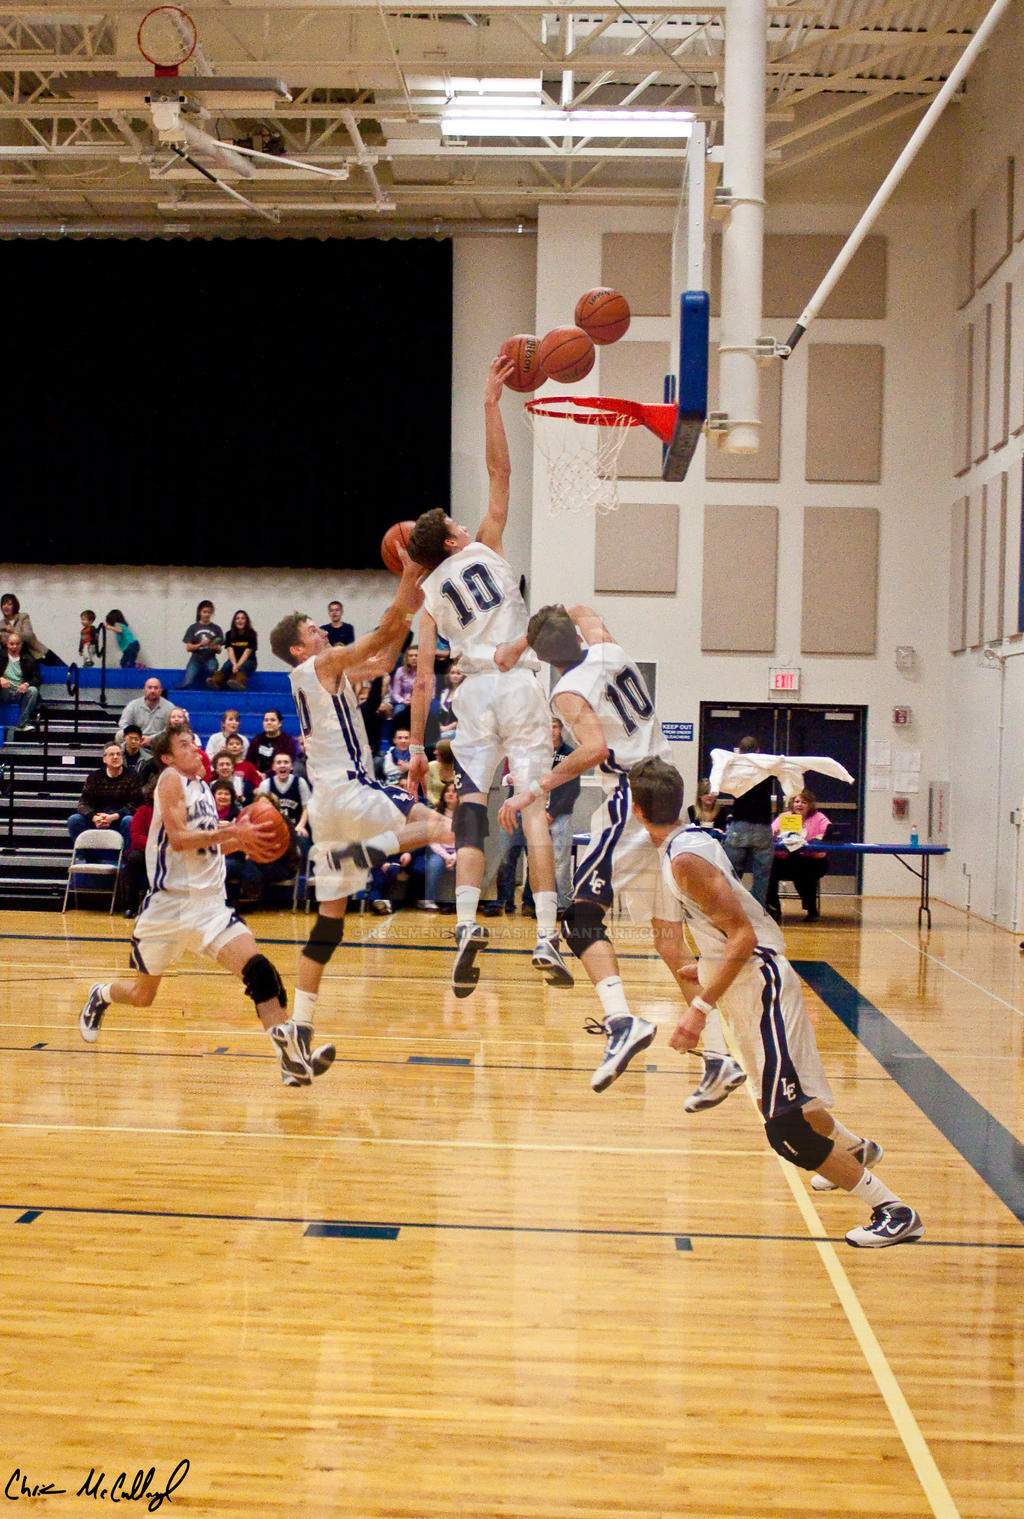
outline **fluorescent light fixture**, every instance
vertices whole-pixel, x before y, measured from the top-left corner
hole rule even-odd
[[[456,77],[449,82],[454,96],[483,96],[494,95],[508,97],[515,103],[519,103],[517,97],[527,97],[535,99],[540,103],[543,93],[542,81],[538,75],[532,78],[515,79],[511,78],[486,78]]]
[[[693,114],[685,111],[597,110],[541,110],[511,107],[490,112],[480,107],[452,106],[441,117],[442,136],[491,137],[526,137],[675,138],[689,138],[692,129]]]

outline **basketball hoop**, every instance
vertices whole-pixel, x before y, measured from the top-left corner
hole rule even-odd
[[[671,440],[677,416],[675,405],[650,404],[605,397],[579,397],[566,395],[545,397],[525,402],[525,419],[548,469],[550,513],[577,513],[589,508],[604,514],[618,509],[618,462],[629,430],[644,425],[666,444]]]
[[[196,48],[198,37],[196,25],[187,12],[174,5],[162,5],[149,10],[140,22],[137,34],[137,45],[142,56],[153,65],[157,77],[176,76],[181,65],[191,57]]]

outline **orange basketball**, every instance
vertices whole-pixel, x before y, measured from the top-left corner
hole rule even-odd
[[[413,520],[406,520],[395,524],[386,531],[381,543],[381,558],[386,568],[394,574],[401,575],[403,567],[396,550],[396,545],[406,548],[415,523]]]
[[[512,374],[504,381],[506,387],[518,392],[528,392],[536,389],[548,378],[539,360],[539,339],[531,334],[517,334],[501,345],[500,354],[512,360],[514,367]]]
[[[246,816],[255,824],[273,824],[274,836],[270,842],[262,846],[251,856],[259,863],[269,864],[281,858],[288,849],[290,842],[290,832],[287,822],[268,797],[259,795],[250,805],[243,809],[241,816]]]
[[[597,287],[585,293],[578,301],[575,310],[575,320],[577,325],[590,336],[595,344],[602,345],[613,343],[622,337],[630,326],[630,310],[625,298],[618,292],[608,287]]]
[[[595,361],[594,343],[588,335],[577,326],[557,327],[547,333],[540,343],[540,362],[550,379],[563,383],[577,381],[589,373]]]

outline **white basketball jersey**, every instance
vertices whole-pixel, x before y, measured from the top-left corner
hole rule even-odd
[[[528,615],[519,587],[519,578],[501,554],[480,542],[475,541],[446,559],[422,581],[425,608],[435,623],[439,633],[449,644],[453,657],[460,657],[460,668],[468,674],[485,668],[494,673],[493,655],[500,644],[519,638],[527,629]],[[536,655],[528,648],[518,662],[518,667],[540,668]]]
[[[164,772],[174,777],[170,783],[162,778],[154,793],[154,810],[146,845],[146,866],[152,893],[165,892],[194,894],[210,892],[224,902],[225,864],[219,845],[214,844],[208,849],[178,851],[171,848],[163,822],[160,791],[164,785],[180,784],[184,793],[188,828],[213,831],[219,827],[220,821],[215,801],[205,780],[186,777],[174,769]]]
[[[657,757],[670,762],[670,749],[662,734],[660,724],[641,674],[619,645],[603,641],[588,648],[582,661],[560,677],[551,693],[552,712],[564,722],[555,700],[560,694],[573,693],[582,697],[597,715],[610,753],[600,769],[607,774],[620,775],[644,758]]]
[[[703,829],[683,827],[669,838],[663,846],[662,875],[666,887],[681,905],[700,954],[712,960],[719,958],[727,937],[678,886],[672,871],[672,860],[682,853],[694,854],[707,861],[721,871],[756,934],[758,946],[785,955],[785,941],[781,930],[736,877],[728,857],[719,841]]]
[[[338,695],[328,692],[319,680],[314,655],[290,671],[289,678],[304,740],[309,782],[314,787],[344,782],[354,777],[366,781],[374,780],[373,760],[355,693],[346,676],[341,678]]]

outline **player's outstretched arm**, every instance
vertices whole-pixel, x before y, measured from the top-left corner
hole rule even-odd
[[[377,627],[349,645],[334,645],[316,656],[315,667],[322,684],[329,690],[335,690],[341,675],[358,676],[358,671],[380,656],[391,669],[423,599],[419,584],[423,574],[422,568],[411,561],[403,547],[396,549],[403,563],[403,571],[395,598],[382,617]]]
[[[615,640],[597,612],[582,603],[565,608],[589,647],[603,642],[615,643]]]
[[[484,394],[485,432],[485,458],[489,483],[488,507],[476,536],[478,540],[499,553],[503,552],[502,542],[509,509],[511,465],[507,439],[500,404],[505,379],[512,373],[512,361],[500,355],[491,362]]]
[[[529,789],[516,793],[503,803],[498,815],[499,823],[510,833],[515,830],[517,814],[524,808],[607,758],[609,751],[599,719],[584,698],[575,693],[562,693],[553,704],[557,715],[571,730],[578,745],[545,776],[534,782]]]

